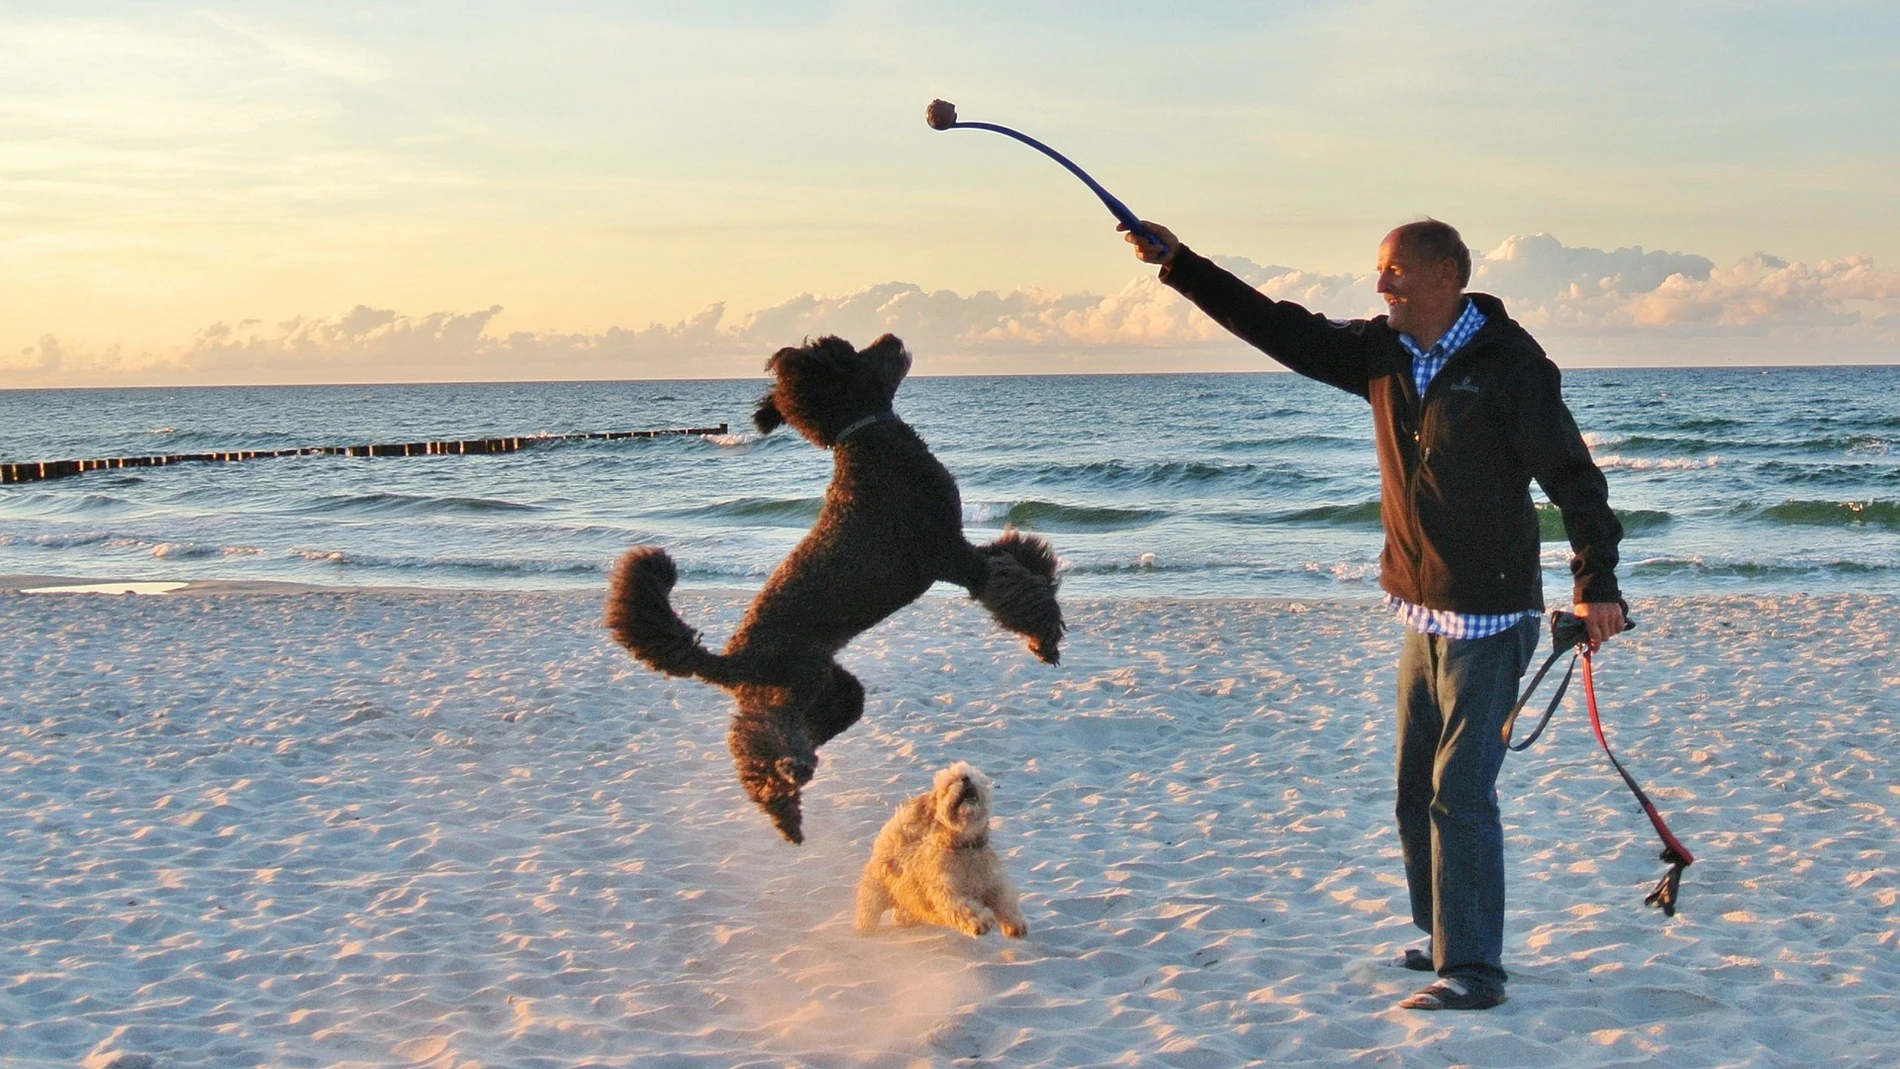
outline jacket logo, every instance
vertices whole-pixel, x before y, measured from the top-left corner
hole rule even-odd
[[[1481,392],[1480,388],[1468,375],[1464,378],[1450,387],[1451,390],[1467,392],[1477,394]]]

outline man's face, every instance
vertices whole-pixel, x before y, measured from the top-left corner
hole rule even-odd
[[[1455,317],[1462,291],[1455,262],[1448,258],[1433,262],[1423,259],[1395,234],[1386,237],[1379,250],[1377,289],[1388,305],[1388,322],[1393,329],[1416,336],[1423,330],[1436,336],[1448,328]]]

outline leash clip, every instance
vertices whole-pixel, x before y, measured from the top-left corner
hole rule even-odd
[[[1682,873],[1694,859],[1679,855],[1674,845],[1665,847],[1659,856],[1671,866],[1661,879],[1656,887],[1645,899],[1645,905],[1661,908],[1667,918],[1675,915]]]

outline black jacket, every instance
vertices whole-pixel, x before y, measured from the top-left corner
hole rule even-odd
[[[1412,358],[1382,315],[1371,320],[1333,321],[1290,302],[1275,301],[1184,247],[1159,276],[1231,332],[1295,371],[1368,399],[1372,407],[1382,484],[1381,515],[1385,531],[1381,586],[1393,595],[1428,608],[1483,615],[1543,608],[1537,519],[1528,486],[1533,478],[1559,509],[1572,550],[1575,601],[1616,603],[1620,597],[1614,571],[1622,528],[1607,503],[1607,486],[1561,397],[1559,371],[1538,345],[1489,294],[1469,294],[1487,321],[1432,380],[1421,403],[1411,370]]]

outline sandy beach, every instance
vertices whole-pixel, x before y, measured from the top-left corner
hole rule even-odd
[[[0,659],[0,1066],[23,1067],[1127,1066],[1353,1065],[1546,1067],[1891,1065],[1900,1062],[1896,823],[1897,598],[1844,596],[1718,597],[1636,602],[1639,629],[1599,658],[1600,698],[1616,749],[1696,855],[1673,920],[1641,902],[1663,870],[1652,831],[1595,744],[1575,698],[1537,747],[1505,764],[1510,1002],[1488,1014],[1427,1014],[1394,1007],[1421,979],[1392,963],[1420,935],[1410,927],[1391,818],[1392,672],[1400,630],[1375,604],[1272,601],[1068,601],[1072,632],[1061,667],[1039,665],[962,598],[930,597],[862,638],[841,657],[868,685],[867,718],[830,747],[806,799],[807,846],[786,846],[737,790],[723,743],[728,699],[704,685],[652,675],[606,639],[596,595],[192,586],[161,594],[19,593],[16,578],[0,596],[7,652]],[[960,758],[996,779],[997,845],[1022,892],[1031,933],[1021,942],[925,928],[854,935],[850,915],[858,871],[890,809]],[[683,593],[681,614],[723,642],[746,596]]]

